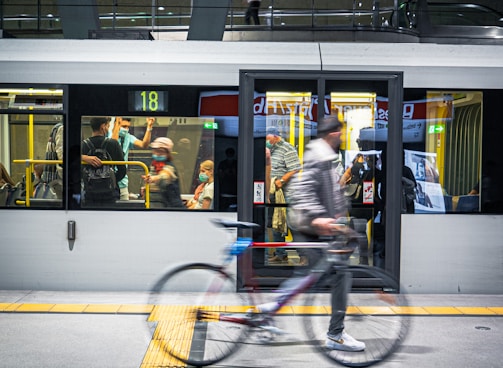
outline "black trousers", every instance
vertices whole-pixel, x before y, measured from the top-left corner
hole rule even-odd
[[[251,1],[247,10],[245,16],[245,21],[248,26],[251,22],[250,23],[250,18],[254,18],[253,19],[255,25],[259,25],[260,23],[258,14],[259,12],[260,5],[261,1]]]

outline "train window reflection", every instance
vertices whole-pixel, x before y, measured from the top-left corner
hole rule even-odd
[[[416,198],[414,202],[414,213],[480,212],[481,208],[479,195],[484,196],[484,190],[481,160],[482,154],[482,92],[468,91],[430,91],[423,94],[422,98],[409,100],[406,95],[403,104],[403,133],[404,163],[414,174],[416,182]],[[339,109],[332,107],[347,124],[345,144],[343,148],[350,150],[384,149],[388,138],[388,99],[381,96],[373,96],[374,101],[366,102],[362,100],[362,106],[344,106]],[[357,109],[362,110],[354,116],[354,124],[350,119]]]
[[[214,162],[214,137],[217,124],[213,117],[156,116],[158,117],[130,116],[101,117],[91,116],[83,116],[82,121],[81,138],[84,143],[89,137],[98,145],[104,139],[92,137],[106,137],[117,143],[110,143],[110,151],[117,145],[121,150],[121,157],[115,156],[116,160],[112,160],[115,172],[119,172],[118,166],[126,166],[125,176],[120,175],[113,202],[108,202],[107,207],[183,209],[193,208],[194,196],[205,181],[211,183],[211,192],[213,192],[213,169],[209,170],[207,162]],[[83,174],[82,181],[81,203],[83,207],[94,207],[96,203],[91,203],[86,185],[87,177]],[[87,155],[83,155],[83,173],[86,171],[85,167],[91,165],[87,160]],[[104,119],[101,128],[96,129],[96,118]],[[82,154],[89,154],[90,150],[83,143]],[[213,209],[204,205],[203,209]]]
[[[479,195],[484,195],[481,185],[482,115],[482,92],[446,91],[429,91],[424,108],[425,120],[423,135],[424,139],[419,145],[403,145],[411,150],[405,150],[404,160],[406,165],[410,167],[414,174],[417,182],[417,199],[415,203],[415,213],[448,212],[481,212]]]
[[[21,110],[19,111],[28,110],[63,110],[63,89],[45,89],[23,88],[12,88],[4,89],[0,88],[0,109]]]

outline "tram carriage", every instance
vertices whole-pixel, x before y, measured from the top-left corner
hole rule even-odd
[[[147,290],[163,268],[189,261],[216,261],[226,237],[208,221],[215,217],[255,221],[265,227],[258,240],[267,239],[266,213],[269,209],[264,192],[264,163],[265,127],[273,125],[298,148],[300,156],[307,142],[315,137],[316,123],[324,114],[336,113],[360,135],[347,136],[345,152],[387,149],[388,191],[386,237],[386,266],[413,293],[503,293],[501,258],[502,219],[501,192],[494,189],[501,180],[501,162],[499,158],[500,105],[503,95],[503,51],[500,46],[419,44],[345,43],[183,42],[113,40],[0,40],[0,160],[22,189],[13,200],[0,203],[0,289],[82,290]],[[213,210],[151,209],[147,196],[143,195],[141,176],[149,172],[151,149],[130,150],[128,164],[130,201],[118,201],[105,208],[86,207],[81,195],[80,141],[90,135],[89,120],[96,116],[114,118],[127,116],[133,119],[131,132],[141,139],[145,131],[145,118],[155,117],[154,136],[169,136],[175,144],[175,158],[182,172],[182,198],[190,199],[196,187],[199,163],[208,158],[215,162],[215,190]],[[432,207],[416,203],[416,214],[400,214],[400,183],[401,161],[416,168],[421,157],[435,163],[439,176],[436,182],[420,181],[436,201]],[[35,197],[33,184],[35,165],[44,165],[46,143],[53,125],[60,122],[64,125],[61,189],[57,194]],[[243,288],[258,278],[260,288],[272,287],[291,274],[292,264],[269,265],[263,252],[242,258],[235,267]],[[370,259],[372,252],[372,224],[377,214],[372,201],[352,204],[352,216],[366,219]],[[237,173],[232,177],[219,176],[218,165],[228,159],[236,159]],[[466,199],[466,193],[480,180],[480,195]],[[234,151],[235,157],[226,157],[226,153]]]

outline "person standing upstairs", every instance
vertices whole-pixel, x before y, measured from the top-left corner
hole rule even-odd
[[[247,0],[248,4],[248,8],[245,14],[245,23],[248,25],[252,24],[251,23],[250,18],[254,18],[253,19],[255,25],[260,25],[259,14],[258,16],[261,3],[261,0]]]

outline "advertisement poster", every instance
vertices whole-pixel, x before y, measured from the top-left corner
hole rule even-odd
[[[366,204],[373,204],[374,202],[374,186],[373,181],[364,181],[363,184],[363,203]]]
[[[264,198],[265,200],[265,183],[262,181],[255,181],[254,184],[254,196],[253,203],[256,204],[263,204],[265,203]]]
[[[285,116],[289,116],[292,111],[298,112],[302,110],[304,118],[304,127],[306,135],[310,135],[310,130],[316,128],[318,108],[322,108],[325,116],[330,114],[330,96],[326,95],[323,101],[319,101],[318,96],[313,95],[309,104],[296,104],[282,103],[278,101],[267,102],[266,93],[254,93],[254,108],[254,137],[264,137],[266,126],[278,126],[282,132],[288,131],[290,122],[288,117],[285,121]],[[199,102],[199,116],[213,116],[219,125],[219,134],[226,136],[238,136],[239,95],[238,91],[222,91],[213,91],[201,92]],[[423,142],[425,137],[426,115],[427,100],[403,101],[403,142]],[[358,135],[360,140],[379,141],[386,141],[388,129],[388,98],[377,96],[375,106],[374,126],[360,129]],[[299,125],[297,115],[295,126],[297,130]],[[268,110],[273,112],[268,115]]]
[[[445,213],[445,205],[442,187],[439,182],[439,175],[436,163],[436,154],[432,153],[408,150],[404,150],[404,164],[410,168],[414,174],[417,184],[416,192],[415,213]]]

